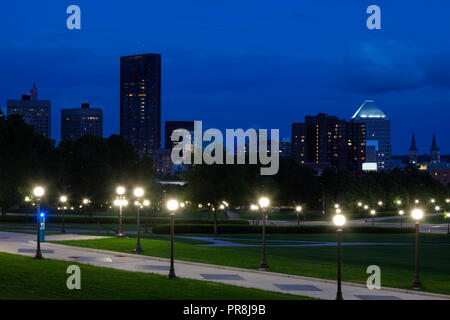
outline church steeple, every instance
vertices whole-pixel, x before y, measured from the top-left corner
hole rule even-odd
[[[432,164],[435,164],[440,163],[440,149],[437,145],[436,140],[436,136],[434,132],[433,136],[432,145],[430,149],[430,158]]]
[[[418,159],[417,155],[418,151],[416,144],[415,138],[415,134],[413,132],[411,143],[411,145],[409,149],[409,163],[413,165],[417,165]]]

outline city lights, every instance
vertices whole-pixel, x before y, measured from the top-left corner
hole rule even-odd
[[[34,197],[35,195],[38,199],[39,198],[43,196],[45,192],[43,187],[38,186],[34,188],[33,191]]]

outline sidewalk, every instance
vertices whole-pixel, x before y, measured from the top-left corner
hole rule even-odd
[[[322,299],[335,299],[336,291],[336,281],[260,271],[175,260],[175,271],[178,277],[217,282],[239,286],[299,295]],[[94,249],[80,248],[57,244],[43,243],[41,247],[45,258],[83,263],[101,267],[107,267],[116,269],[160,274],[167,275],[169,270],[169,259],[144,256]],[[363,285],[343,282],[342,288],[344,299],[349,300],[437,300],[446,299],[450,300],[450,296],[399,289],[383,288],[379,290],[369,290]],[[34,256],[36,246],[33,235],[16,233],[0,232],[0,251],[29,256]],[[46,240],[83,239],[100,238],[96,236],[76,235],[67,234],[65,235],[48,236]],[[175,256],[177,250],[175,245]]]

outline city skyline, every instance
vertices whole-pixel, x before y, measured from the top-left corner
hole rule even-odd
[[[5,102],[26,92],[32,82],[36,82],[40,91],[40,98],[52,100],[52,137],[58,140],[60,135],[59,118],[61,109],[77,107],[83,101],[104,109],[104,135],[119,134],[119,56],[149,52],[161,53],[163,58],[162,77],[161,121],[177,119],[202,119],[206,127],[224,128],[279,128],[281,137],[290,136],[291,122],[300,122],[305,116],[323,112],[348,120],[365,99],[374,99],[390,118],[392,123],[392,155],[407,154],[412,133],[416,133],[419,154],[427,153],[433,133],[437,135],[442,154],[450,154],[450,142],[444,140],[450,95],[447,69],[450,64],[446,54],[450,49],[442,40],[449,28],[441,23],[449,4],[433,0],[425,8],[416,4],[409,5],[405,16],[403,5],[380,1],[383,12],[383,30],[369,31],[365,26],[367,2],[344,1],[338,4],[328,1],[324,4],[306,3],[274,8],[264,0],[251,18],[247,13],[254,9],[248,4],[234,4],[220,2],[179,4],[176,9],[166,4],[139,3],[142,8],[137,16],[133,6],[113,4],[104,15],[105,8],[99,4],[79,1],[83,11],[82,30],[69,32],[64,24],[65,16],[59,17],[62,6],[47,3],[29,4],[30,11],[24,12],[14,4],[6,4],[0,26],[14,25],[14,30],[5,36],[1,43],[4,75],[9,75],[0,90],[1,107],[6,114]],[[233,17],[234,28],[225,28],[230,21],[220,16],[224,12]],[[423,23],[416,26],[408,21],[423,16]],[[119,27],[108,22],[119,18],[126,22]],[[44,16],[33,17],[32,11],[40,11]],[[39,24],[39,30],[32,29],[33,24]],[[19,25],[13,21],[23,20],[27,21]],[[18,66],[16,58],[23,62]]]

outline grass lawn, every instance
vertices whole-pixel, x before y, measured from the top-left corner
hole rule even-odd
[[[367,267],[371,265],[380,265],[382,286],[409,289],[413,279],[414,267],[414,245],[402,246],[343,246],[343,265],[342,274],[343,280],[360,283],[365,283],[368,276],[366,272]],[[337,250],[335,246],[328,247],[267,247],[267,259],[270,266],[270,271],[330,279],[336,279],[336,262]],[[450,266],[450,237],[446,235],[421,234],[420,259],[420,275],[426,291],[439,293],[450,294],[450,275],[448,271]],[[261,247],[203,247],[184,239],[176,239],[175,254],[175,259],[254,269],[258,267],[261,255]],[[132,253],[135,246],[135,238],[122,239],[108,238],[104,239],[79,241],[63,241],[58,243],[123,252]],[[414,243],[414,234],[347,234],[343,233],[343,242],[391,242]],[[140,241],[145,255],[169,258],[169,237],[164,235],[150,235]],[[269,234],[267,239],[314,241],[330,241],[335,242],[337,238],[336,234],[273,235]],[[255,239],[254,243],[258,244],[259,235],[244,235],[218,235],[221,237]],[[248,240],[235,242],[250,243]]]
[[[434,216],[426,216],[422,219],[421,224],[446,224],[450,222],[450,219],[445,219],[443,213],[442,215]],[[397,223],[401,223],[401,219],[399,218],[397,219],[382,219],[378,221]],[[409,216],[405,216],[403,219],[403,223],[414,223],[414,220]]]
[[[165,276],[145,273],[124,271],[69,262],[46,259],[42,260],[35,260],[29,257],[4,253],[0,253],[0,265],[2,266],[0,274],[0,299],[118,299],[122,300],[131,299],[165,299],[240,299],[310,299],[304,297],[246,288],[198,280],[182,279],[169,279]],[[66,272],[67,267],[73,264],[79,265],[81,270],[81,290],[69,290],[66,286],[66,282],[69,275]]]

